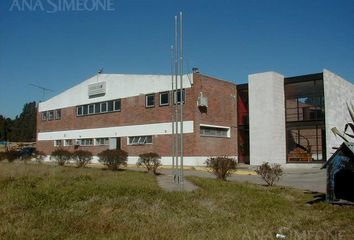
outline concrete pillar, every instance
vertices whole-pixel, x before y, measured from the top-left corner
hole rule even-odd
[[[249,82],[249,107],[250,141],[250,165],[259,165],[265,162],[282,164],[286,164],[286,139],[285,116],[284,78],[285,77],[275,72],[267,72],[263,73],[253,74],[248,76]]]

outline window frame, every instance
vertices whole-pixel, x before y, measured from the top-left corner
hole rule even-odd
[[[164,92],[160,92],[159,95],[159,106],[169,106],[170,104],[170,92],[166,91]],[[162,103],[161,101],[162,97],[160,97],[164,94],[168,95],[167,96],[167,103]]]
[[[208,137],[225,138],[231,138],[231,127],[222,126],[212,125],[204,124],[200,124],[199,129],[201,138],[202,137]],[[226,134],[224,137],[224,135],[212,134],[203,134],[202,131],[202,127],[216,130],[220,130],[223,129]]]
[[[155,94],[146,94],[145,97],[145,107],[148,108],[154,108],[155,106]],[[148,104],[149,100],[149,97],[153,97],[153,104],[151,105]]]
[[[127,144],[132,146],[147,145],[153,144],[153,136],[151,135],[144,135],[140,136],[130,136],[127,138],[128,142]],[[133,141],[136,139],[138,141]],[[141,141],[142,139],[143,141],[143,142]],[[145,141],[144,139],[145,137]]]
[[[43,121],[47,121],[47,111],[43,111],[45,112],[41,112],[41,120]]]

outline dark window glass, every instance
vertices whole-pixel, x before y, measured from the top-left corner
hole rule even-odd
[[[174,94],[174,102],[176,105],[176,100],[178,105],[181,101],[181,91],[179,90],[177,90],[177,94],[175,91]],[[185,91],[183,88],[182,93],[183,103],[185,103]]]
[[[228,137],[228,133],[229,129],[227,128],[210,127],[206,126],[200,126],[200,135],[205,136],[223,137]]]
[[[149,94],[151,95],[146,95],[146,99],[145,104],[146,107],[154,107],[155,103],[155,95],[153,94]]]
[[[46,121],[47,119],[47,112],[43,112],[41,113],[42,119],[42,121]]]
[[[96,103],[94,104],[95,108],[95,113],[100,113],[100,103]]]
[[[113,110],[113,101],[108,101],[108,112],[112,112]]]
[[[167,92],[162,92],[164,93],[160,93],[160,106],[165,106],[169,105],[169,93]]]
[[[94,104],[90,104],[89,106],[88,104],[88,114],[93,114],[94,112]]]
[[[106,112],[107,110],[107,102],[102,102],[101,105],[101,112]]]
[[[83,105],[83,115],[87,115],[88,113],[88,105]]]
[[[78,106],[77,109],[77,115],[80,116],[83,114],[83,106]]]
[[[117,100],[115,100],[114,103],[114,111],[120,111],[121,109],[121,100],[119,99]]]
[[[53,111],[48,111],[48,120],[50,121],[54,119],[54,111],[52,110]]]

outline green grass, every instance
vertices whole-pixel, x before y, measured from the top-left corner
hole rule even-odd
[[[170,239],[274,239],[275,234],[280,231],[288,235],[288,239],[352,239],[354,235],[354,207],[343,207],[320,203],[309,205],[305,203],[314,196],[291,189],[275,187],[271,188],[260,186],[193,177],[189,179],[199,186],[199,190],[191,193],[168,193],[160,190],[154,176],[142,172],[126,171],[113,172],[99,169],[81,169],[35,164],[11,163],[0,163],[0,239]]]

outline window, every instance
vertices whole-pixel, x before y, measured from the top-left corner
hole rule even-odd
[[[93,144],[93,139],[82,139],[78,140],[80,144],[78,145],[85,146],[92,146]]]
[[[54,142],[54,146],[57,147],[63,146],[62,145],[62,140],[55,140]]]
[[[155,105],[155,94],[151,94],[144,96],[146,97],[145,102],[145,107],[154,107]]]
[[[113,101],[108,101],[108,112],[113,112]]]
[[[83,106],[78,106],[77,109],[77,116],[82,116],[83,114]]]
[[[48,111],[48,121],[54,120],[54,111],[52,110],[53,111]]]
[[[174,104],[176,104],[176,101],[178,105],[181,101],[181,92],[182,91],[178,90],[174,92]],[[185,102],[185,89],[183,89],[182,92],[182,100],[184,104]]]
[[[46,121],[47,119],[47,112],[43,112],[42,111],[41,116],[42,121]]]
[[[95,113],[97,113],[95,114],[100,113],[100,103],[96,103],[94,104],[95,108]]]
[[[120,111],[121,109],[121,100],[119,99],[120,100],[115,100],[114,103],[114,111]]]
[[[168,106],[169,104],[169,92],[164,92],[160,93],[160,106]]]
[[[94,114],[94,104],[90,104],[89,106],[88,104],[88,114]]]
[[[129,137],[128,140],[128,144],[131,145],[139,145],[152,144],[152,137],[151,135],[149,136],[137,136]]]
[[[109,138],[96,138],[95,146],[96,145],[109,145]]]
[[[59,109],[57,110],[55,110],[55,118],[56,120],[60,120],[61,118],[61,110]]]
[[[102,102],[94,103],[87,105],[85,105],[77,106],[77,116],[82,116],[94,114],[109,113],[109,112],[120,111],[121,109],[121,102],[119,98],[118,100],[114,100]]]
[[[107,102],[102,102],[101,105],[101,111],[102,113],[107,112]]]
[[[83,115],[87,115],[88,113],[88,105],[83,105]]]
[[[230,134],[229,133],[230,128],[219,127],[205,126],[200,126],[200,135],[202,136],[219,137],[229,137]]]
[[[71,139],[66,139],[68,140],[64,140],[64,146],[72,146],[73,144],[73,140]]]

